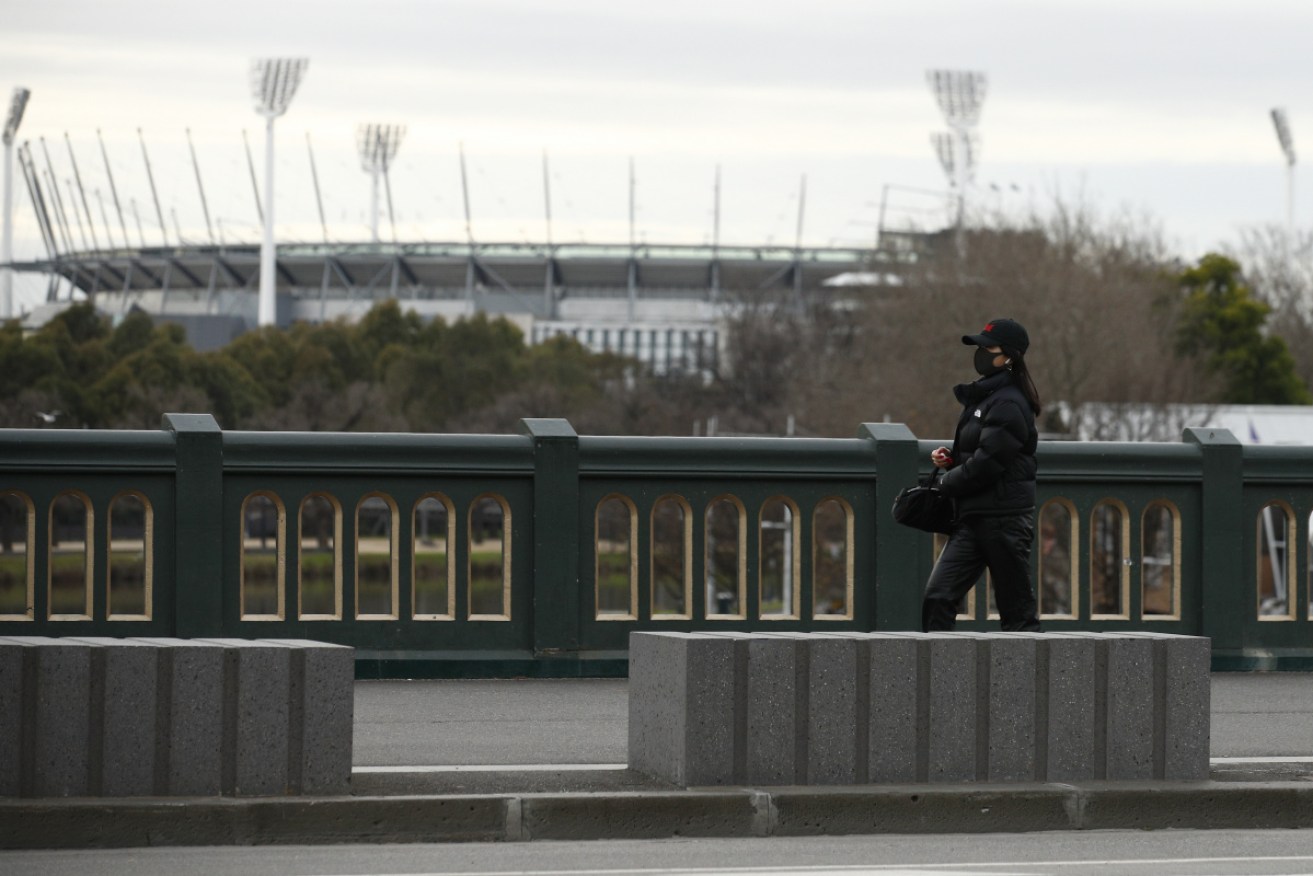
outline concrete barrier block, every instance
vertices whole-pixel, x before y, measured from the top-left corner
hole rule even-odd
[[[988,681],[987,738],[985,746],[985,763],[978,765],[978,778],[992,782],[1017,782],[1034,781],[1037,771],[1036,717],[1037,703],[1037,643],[1033,638],[992,635],[983,639],[988,652],[979,658],[987,662]]]
[[[261,796],[287,794],[289,789],[289,731],[290,649],[263,642],[235,639],[210,639],[205,641],[224,648],[225,670],[225,734],[230,740],[224,744],[233,751],[231,793],[238,795]],[[225,791],[229,784],[225,776]]]
[[[92,792],[91,652],[94,646],[56,638],[11,636],[6,641],[30,648],[32,663],[24,665],[24,680],[22,697],[24,757],[30,752],[30,761],[20,764],[20,794],[43,797],[84,796]]]
[[[1106,637],[1106,675],[1107,695],[1106,718],[1107,733],[1106,742],[1106,779],[1113,780],[1148,779],[1154,778],[1154,670],[1152,642],[1147,639],[1117,635]]]
[[[918,780],[918,755],[922,766],[920,777],[925,776],[925,752],[920,743],[927,737],[920,721],[919,705],[928,695],[928,650],[923,653],[927,660],[923,667],[917,639],[906,636],[875,634],[868,638],[869,715],[867,736],[869,781],[880,783],[910,783]],[[919,689],[923,679],[926,691]]]
[[[804,641],[795,635],[752,635],[747,644],[745,746],[745,782],[752,784],[776,785],[806,782],[807,755],[805,741],[807,702],[807,655]]]
[[[272,644],[290,648],[289,730],[289,786],[292,793],[317,794],[335,794],[349,792],[352,764],[354,684],[354,648],[305,640],[267,640]]]
[[[687,683],[685,633],[631,633],[629,643],[628,754],[630,768],[673,781],[681,780],[678,765],[684,758],[685,721],[684,710]]]
[[[1038,741],[1041,749],[1039,753],[1040,779],[1055,782],[1085,781],[1102,777],[1104,752],[1097,747],[1102,734],[1096,732],[1097,644],[1092,638],[1046,635],[1037,645],[1038,672],[1047,680],[1040,689],[1042,698],[1036,704],[1043,714],[1046,731]]]
[[[978,693],[977,640],[969,634],[953,633],[929,634],[920,644],[929,649],[929,685],[926,782],[961,782],[976,780],[978,771],[977,753]]]
[[[25,717],[25,673],[35,669],[35,655],[30,644],[8,638],[0,638],[0,739],[5,741],[0,747],[0,796],[19,796],[23,785],[22,778],[23,766],[33,761],[31,730]]]
[[[157,765],[157,793],[164,795],[203,796],[217,795],[225,791],[225,764],[224,703],[225,691],[224,648],[199,640],[145,637],[136,641],[160,646],[157,695],[162,716],[164,740],[162,763]]]
[[[97,749],[90,753],[98,772],[92,776],[93,793],[112,797],[156,794],[156,769],[162,743],[158,729],[158,646],[137,640],[102,637],[80,637],[64,641],[80,641],[95,647],[91,653],[93,670],[91,696],[93,725],[98,726],[98,739],[92,740]]]
[[[817,634],[803,639],[807,649],[808,674],[807,741],[807,783],[828,785],[853,784],[865,778],[859,776],[859,748],[862,772],[865,772],[866,710],[859,714],[859,667],[859,651],[863,651],[858,639],[849,636]]]
[[[1149,640],[1153,647],[1155,720],[1154,729],[1154,776],[1170,780],[1203,781],[1209,778],[1211,691],[1209,674],[1211,666],[1211,640],[1207,638],[1144,632],[1126,634]]]
[[[740,649],[735,639],[708,634],[656,633],[632,633],[630,641],[632,666],[630,698],[630,766],[683,785],[712,785],[733,783],[736,748],[736,652]]]

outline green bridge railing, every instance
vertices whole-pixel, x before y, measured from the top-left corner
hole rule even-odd
[[[936,539],[895,525],[888,511],[897,492],[927,470],[930,447],[899,424],[864,424],[854,439],[619,438],[578,436],[564,420],[523,420],[518,434],[496,436],[223,432],[209,415],[171,415],[160,432],[0,430],[0,635],[309,638],[355,646],[360,677],[624,675],[628,634],[634,630],[909,630],[918,628],[921,591],[939,546]],[[1242,446],[1225,430],[1187,429],[1181,444],[1043,442],[1033,563],[1045,626],[1051,630],[1149,630],[1210,636],[1216,669],[1313,669],[1313,611],[1310,607],[1310,516],[1313,512],[1313,448]],[[987,579],[963,608],[961,629],[992,629],[992,600]]]

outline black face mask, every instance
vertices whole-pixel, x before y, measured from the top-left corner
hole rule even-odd
[[[982,376],[989,376],[1002,370],[1007,366],[995,367],[993,363],[994,359],[1000,354],[991,352],[983,347],[977,347],[974,356],[974,366],[976,371]]]

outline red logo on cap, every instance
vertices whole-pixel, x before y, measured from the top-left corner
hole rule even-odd
[[[991,332],[994,327],[994,323],[989,323],[984,327],[983,332]]]

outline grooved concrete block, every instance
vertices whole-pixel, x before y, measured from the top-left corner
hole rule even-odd
[[[736,744],[736,653],[739,644],[733,639],[714,635],[670,633],[631,633],[631,665],[630,698],[630,766],[680,784],[699,785],[727,784],[733,782]]]
[[[92,688],[93,721],[99,724],[98,751],[92,752],[93,761],[99,762],[99,775],[91,778],[97,793],[104,796],[150,795],[156,793],[156,769],[161,741],[158,731],[158,646],[137,640],[102,637],[86,637],[64,641],[79,641],[94,646]]]
[[[922,646],[929,650],[928,724],[926,731],[927,756],[925,781],[933,782],[957,782],[974,781],[977,777],[977,747],[978,701],[977,640],[968,634],[950,633],[932,633],[922,639]]]
[[[923,695],[919,688],[919,650],[917,640],[911,637],[876,634],[868,637],[869,694],[868,765],[870,782],[908,783],[917,781],[918,748],[925,737],[923,729],[919,725],[918,705]],[[928,686],[928,661],[925,680]]]
[[[802,732],[806,727],[807,681],[799,675],[806,671],[805,643],[797,636],[760,635],[751,637],[747,644],[745,781],[749,783],[774,785],[806,782],[807,756]]]
[[[822,635],[805,636],[808,666],[807,753],[807,783],[812,784],[852,784],[859,781],[858,749],[865,746],[865,731],[858,726],[865,723],[866,715],[858,713],[859,642],[854,637]]]
[[[31,759],[29,732],[24,721],[24,663],[36,660],[31,645],[11,638],[0,638],[0,741],[0,796],[19,796],[21,786],[21,765]]]
[[[19,765],[20,794],[45,797],[82,796],[92,793],[91,655],[93,646],[55,637],[8,637],[9,642],[30,648],[30,655],[21,659],[33,661],[24,666],[22,688],[22,759]]]
[[[1155,682],[1155,777],[1171,780],[1201,781],[1209,778],[1211,691],[1209,675],[1211,664],[1211,642],[1208,638],[1142,632],[1126,634],[1152,642]]]
[[[1154,777],[1154,679],[1153,644],[1149,639],[1110,635],[1105,637],[1107,701],[1106,712],[1107,780],[1150,779]]]
[[[225,705],[225,748],[231,747],[232,794],[253,796],[286,794],[289,789],[290,649],[265,642],[234,639],[210,639],[205,641],[221,646],[225,653],[225,691],[232,691]]]
[[[979,766],[980,778],[992,782],[1014,782],[1033,781],[1037,775],[1036,714],[1037,642],[1032,638],[991,635],[984,640],[988,652],[979,658],[988,661],[988,699],[986,763]]]
[[[157,792],[168,795],[201,796],[218,795],[224,791],[224,648],[204,641],[166,638],[141,638],[136,641],[160,647],[157,695],[162,715],[164,742],[162,762],[157,769]]]
[[[1039,779],[1056,782],[1084,781],[1101,777],[1103,752],[1097,749],[1095,694],[1097,684],[1096,642],[1090,638],[1045,634],[1037,645],[1038,672],[1047,680],[1040,689],[1041,698],[1037,704],[1045,717],[1047,732],[1041,743]]]
[[[289,783],[293,793],[318,794],[346,793],[349,789],[352,763],[354,685],[354,648],[304,640],[268,640],[270,644],[291,648],[290,704]]]

